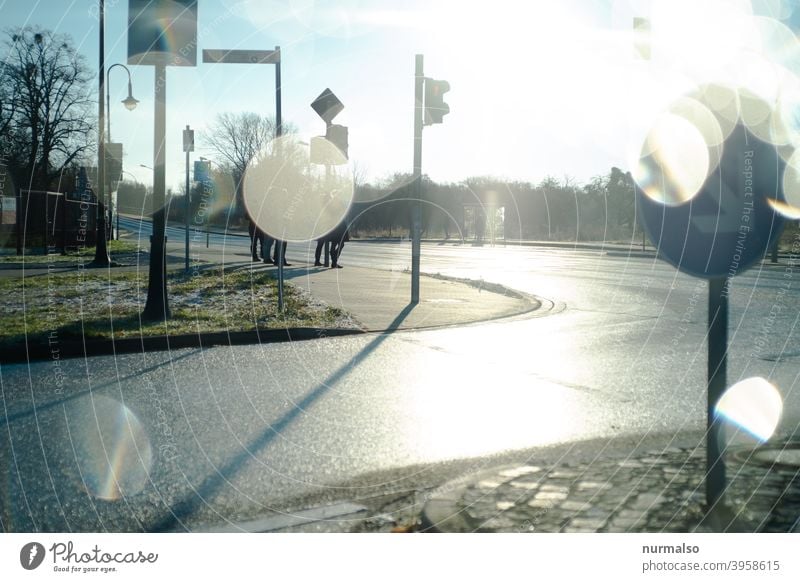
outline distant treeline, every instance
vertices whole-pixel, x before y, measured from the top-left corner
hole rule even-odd
[[[629,173],[613,167],[607,175],[594,178],[587,184],[579,184],[569,179],[559,180],[548,177],[537,184],[486,177],[471,178],[462,182],[441,184],[424,177],[422,188],[423,237],[463,238],[468,240],[509,239],[570,240],[629,240],[639,232],[636,226],[634,183]],[[353,210],[353,229],[356,236],[400,236],[408,234],[410,225],[412,188],[410,176],[396,175],[383,183],[359,185],[356,199],[375,201],[355,204]]]
[[[583,240],[629,240],[640,232],[636,225],[634,186],[631,174],[614,167],[607,175],[596,177],[587,184],[579,184],[568,178],[561,180],[546,178],[537,184],[478,176],[458,183],[437,183],[424,176],[422,186],[422,237],[488,241],[492,239]],[[413,191],[411,175],[397,174],[378,183],[356,184],[356,200],[350,211],[351,234],[355,237],[408,236],[410,231]],[[219,227],[245,225],[229,223],[227,217],[231,209],[232,187],[219,187],[193,183],[190,217],[203,215],[206,223]],[[149,191],[142,183],[122,182],[119,186],[119,208],[125,214],[151,213]],[[169,209],[170,220],[183,221],[183,196],[174,196]]]

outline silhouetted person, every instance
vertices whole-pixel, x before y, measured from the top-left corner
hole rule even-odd
[[[278,266],[279,257],[279,253],[284,266],[291,266],[291,264],[286,261],[285,254],[286,256],[287,243],[286,241],[282,241],[275,239],[275,245],[273,253],[273,263]]]
[[[250,248],[252,261],[259,261],[258,252],[258,247],[261,247],[262,256],[266,258],[268,254],[264,254],[264,238],[265,234],[256,224],[253,220],[249,220],[248,228],[248,232],[250,239]]]
[[[331,244],[330,250],[331,264],[331,268],[342,268],[338,262],[345,242],[349,241],[349,230],[347,220],[343,220],[334,230],[325,237]]]
[[[317,243],[315,251],[315,259],[314,266],[323,266],[323,263],[320,261],[322,252],[326,243],[330,242],[324,237],[317,240]]]
[[[250,258],[255,261],[259,260],[258,259],[258,240],[256,236],[256,232],[258,229],[255,222],[251,219],[247,224],[247,233],[250,237]]]

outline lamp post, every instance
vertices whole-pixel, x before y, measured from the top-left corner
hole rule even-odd
[[[106,138],[109,143],[111,142],[110,99],[110,87],[109,80],[111,70],[115,67],[122,67],[126,72],[128,76],[128,96],[122,102],[126,109],[130,111],[134,110],[139,102],[132,94],[132,83],[130,71],[124,64],[116,63],[109,67],[106,73],[106,117],[107,125]],[[113,201],[110,195],[109,200],[110,213],[113,219]],[[117,208],[117,221],[116,238],[118,241],[119,235],[119,217]],[[112,231],[112,239],[114,237]]]

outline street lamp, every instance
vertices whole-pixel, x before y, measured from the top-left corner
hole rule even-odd
[[[110,116],[110,98],[109,79],[111,70],[115,67],[122,67],[126,72],[128,76],[128,95],[125,99],[121,101],[127,110],[131,111],[135,109],[139,101],[132,96],[132,83],[130,71],[124,64],[119,63],[115,63],[108,68],[106,75],[106,86],[107,108],[107,141],[111,143]]]
[[[130,71],[126,66],[120,63],[115,63],[108,68],[106,72],[106,116],[107,126],[106,139],[109,144],[111,142],[110,101],[110,85],[109,80],[111,70],[115,67],[122,67],[126,72],[128,76],[128,96],[122,102],[126,109],[130,111],[135,109],[139,101],[132,96],[132,84]],[[109,187],[109,208],[112,219],[114,215],[113,203]],[[119,236],[119,231],[117,227],[116,239],[118,240]]]

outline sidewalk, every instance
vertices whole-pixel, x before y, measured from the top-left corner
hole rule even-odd
[[[411,276],[409,272],[350,267],[335,269],[296,264],[284,270],[285,281],[301,288],[315,299],[329,306],[341,308],[351,314],[357,325],[364,331],[376,331],[424,328],[467,324],[521,315],[538,309],[542,304],[535,299],[498,286],[440,278],[423,274],[420,278],[420,300],[417,305],[411,306]],[[277,268],[253,262],[251,269],[269,270],[277,276]]]
[[[609,459],[606,455],[593,462],[534,464],[500,467],[467,476],[441,486],[430,494],[422,510],[422,531],[458,532],[800,532],[800,443],[776,442],[764,447],[731,449],[726,457],[728,484],[727,503],[708,515],[704,515],[705,493],[703,478],[706,466],[704,447],[673,447]]]
[[[535,298],[500,286],[476,281],[460,281],[423,274],[420,278],[420,303],[411,306],[411,272],[345,266],[340,269],[316,267],[311,264],[293,261],[291,266],[284,268],[284,278],[286,282],[301,288],[316,300],[329,306],[340,308],[351,314],[357,325],[364,331],[389,331],[401,329],[415,329],[455,325],[462,325],[521,315],[541,308],[542,304]],[[200,249],[198,256],[211,262],[224,263],[226,269],[248,268],[258,272],[267,271],[277,277],[277,267],[250,260],[246,250],[237,249],[222,256],[217,249]],[[184,252],[180,245],[172,243],[168,245],[168,256],[174,260]]]

